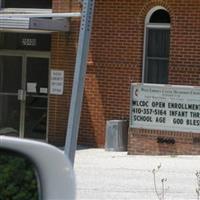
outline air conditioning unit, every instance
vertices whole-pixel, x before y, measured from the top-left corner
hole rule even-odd
[[[105,146],[105,150],[110,151],[127,151],[128,135],[128,121],[126,120],[108,120],[106,124],[106,131]]]

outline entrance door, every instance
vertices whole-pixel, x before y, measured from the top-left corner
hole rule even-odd
[[[0,134],[9,134],[19,136],[20,128],[20,102],[18,99],[18,89],[20,89],[22,84],[22,57],[16,56],[0,56]]]
[[[31,56],[24,54],[20,56],[13,56],[1,55],[0,58],[0,134],[11,134],[16,135],[21,137],[39,139],[46,139],[47,114],[48,90],[48,78],[49,58],[43,57]]]
[[[25,129],[24,133],[25,137],[30,138],[45,139],[46,137],[47,116],[48,92],[48,69],[49,61],[47,58],[27,57],[26,62],[26,94],[25,115]]]

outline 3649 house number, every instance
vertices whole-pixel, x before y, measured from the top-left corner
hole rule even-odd
[[[31,38],[23,38],[22,41],[22,45],[25,46],[36,46],[37,44],[37,39]]]

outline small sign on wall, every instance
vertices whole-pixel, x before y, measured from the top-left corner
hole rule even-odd
[[[62,70],[51,70],[50,85],[50,94],[59,95],[63,95],[64,83],[64,71]]]

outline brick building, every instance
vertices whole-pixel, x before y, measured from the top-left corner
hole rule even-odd
[[[200,39],[199,35],[200,27],[200,2],[196,0],[187,1],[165,0],[143,0],[139,1],[129,0],[96,0],[94,14],[92,35],[87,70],[79,137],[79,143],[100,147],[104,146],[106,121],[113,119],[129,119],[130,101],[130,91],[131,83],[151,83],[198,86],[200,85]],[[42,72],[36,70],[36,74],[46,74],[45,83],[41,82],[40,90],[42,94],[38,96],[30,95],[25,105],[23,102],[17,113],[20,117],[20,125],[13,127],[22,131],[29,129],[26,125],[45,120],[44,134],[36,137],[47,138],[48,142],[61,146],[65,140],[66,125],[69,108],[75,60],[80,18],[70,18],[70,30],[66,32],[53,32],[43,33],[37,33],[40,44],[38,48],[21,47],[19,51],[9,43],[13,37],[20,38],[33,38],[34,32],[5,29],[1,34],[4,41],[1,45],[0,55],[2,68],[11,62],[10,56],[14,57],[16,63],[27,63],[27,66],[48,66]],[[141,129],[129,128],[129,154],[163,154],[167,153],[190,154],[198,154],[200,150],[198,143],[198,134],[189,132]],[[43,0],[40,8],[55,12],[73,12],[82,10],[80,4],[77,0]],[[60,70],[64,72],[64,90],[62,95],[51,94],[48,89],[47,94],[44,89],[49,87],[48,70]],[[23,83],[27,90],[37,93],[36,79],[25,75],[27,80]],[[157,143],[157,137],[167,137],[176,139],[175,145]],[[2,6],[2,13],[11,8],[12,0],[6,0]],[[3,106],[6,112],[11,113],[3,99],[9,91],[1,90]],[[9,117],[1,115],[2,127],[11,127],[5,124]],[[36,113],[31,115],[30,107],[35,103],[35,109],[40,110],[40,114]],[[34,9],[34,4],[31,0],[30,5],[24,6],[28,13],[29,6]],[[19,4],[13,6],[17,8],[23,8],[23,2],[19,0]],[[27,137],[34,137],[34,133],[30,133]],[[37,98],[41,100],[37,106]],[[7,77],[13,79],[12,74]],[[45,107],[46,113],[41,110]],[[15,105],[11,99],[10,104]],[[35,116],[34,120],[29,116]],[[30,70],[25,68],[26,73]],[[35,133],[40,127],[37,127]]]

